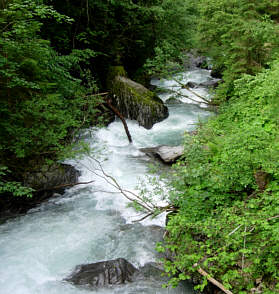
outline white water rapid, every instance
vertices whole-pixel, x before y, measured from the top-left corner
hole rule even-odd
[[[163,293],[186,294],[194,293],[191,285],[186,284],[174,289],[162,289],[160,281],[150,278],[145,281],[136,282],[114,288],[92,291],[74,286],[62,280],[72,272],[76,265],[112,259],[120,257],[124,258],[138,267],[157,258],[154,248],[161,234],[160,228],[154,225],[164,226],[164,221],[162,217],[157,220],[147,220],[142,223],[132,223],[137,217],[135,211],[130,208],[126,208],[127,200],[120,194],[106,192],[115,191],[105,180],[95,175],[92,171],[96,165],[88,156],[79,161],[71,161],[81,172],[80,181],[96,180],[91,185],[77,186],[67,190],[65,194],[56,196],[24,215],[8,221],[0,226],[0,294],[80,294],[93,293],[106,294],[110,293],[137,294],[159,294]],[[93,155],[99,158],[106,173],[113,176],[124,188],[134,190],[139,182],[139,178],[148,173],[149,158],[138,150],[142,147],[150,147],[162,144],[169,145],[177,145],[181,143],[183,132],[193,130],[199,119],[207,117],[211,113],[197,104],[190,104],[187,99],[180,97],[182,104],[168,104],[170,116],[161,123],[155,124],[151,130],[146,130],[133,121],[128,121],[129,130],[134,140],[133,144],[129,144],[121,123],[117,121],[111,123],[108,127],[97,130],[88,130],[84,135],[84,140],[90,143]],[[198,69],[183,74],[184,81],[203,82],[210,79],[208,71]],[[167,87],[177,87],[177,82],[169,80],[157,80],[153,79],[152,84]],[[197,88],[198,94],[207,95],[206,89]],[[166,101],[172,94],[162,94],[161,98]]]

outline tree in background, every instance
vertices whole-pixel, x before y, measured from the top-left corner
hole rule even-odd
[[[148,58],[151,60],[156,55],[161,64],[173,58],[177,58],[183,49],[185,49],[189,43],[192,29],[193,15],[193,8],[190,1],[178,0],[161,0],[139,1],[122,0],[118,1],[108,0],[89,0],[80,2],[72,1],[49,1],[58,11],[71,17],[75,20],[71,26],[64,24],[54,24],[49,21],[45,21],[44,34],[51,39],[53,45],[60,52],[68,52],[74,48],[89,48],[100,54],[92,61],[92,66],[98,74],[103,82],[106,80],[106,74],[109,66],[123,64],[129,75],[133,75],[142,68]]]
[[[7,3],[0,12],[0,82],[1,86],[0,97],[0,146],[1,154],[0,158],[2,179],[9,169],[12,179],[20,181],[23,172],[38,161],[42,164],[47,159],[56,159],[64,148],[72,130],[80,127],[85,124],[87,118],[92,118],[96,113],[97,100],[89,96],[96,88],[90,72],[84,72],[80,66],[81,62],[85,64],[90,57],[95,56],[94,52],[89,50],[81,51],[76,50],[65,56],[59,55],[50,47],[49,41],[42,39],[39,34],[42,24],[42,19],[49,19],[59,23],[63,22],[72,23],[71,19],[55,11],[52,7],[29,0],[21,1],[14,0]],[[4,185],[2,181],[1,191],[12,190],[11,186]]]
[[[213,59],[214,66],[222,69],[225,83],[220,88],[219,100],[230,94],[233,88],[233,81],[243,73],[254,74],[258,72],[277,56],[279,49],[279,26],[278,22],[279,14],[279,5],[278,1],[263,0],[231,0],[227,1],[199,0],[198,5],[200,15],[198,24],[199,40],[197,44],[202,51]]]

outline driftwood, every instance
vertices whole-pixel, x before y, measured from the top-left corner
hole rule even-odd
[[[182,88],[186,89],[187,90],[193,94],[197,97],[203,100],[203,103],[209,105],[214,105],[211,101],[200,95],[194,91],[189,88],[188,86],[176,79],[174,79],[181,87]],[[177,94],[178,95],[185,97],[188,99],[193,101],[194,102],[200,102],[195,100],[183,94],[178,91],[176,91],[172,89],[171,91]],[[169,90],[171,89],[167,89]]]
[[[224,293],[229,294],[233,294],[230,290],[226,289],[223,284],[222,284],[213,278],[205,271],[200,267],[199,266],[197,262],[193,267],[198,267],[197,271],[203,276],[207,278],[207,280],[208,280],[213,284],[223,291]]]
[[[117,108],[112,105],[110,100],[108,99],[106,99],[106,103],[111,110],[119,117],[122,122],[127,136],[130,143],[132,143],[132,138],[129,131],[127,124],[124,117],[123,116],[118,110]]]

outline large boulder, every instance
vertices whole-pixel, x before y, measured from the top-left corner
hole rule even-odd
[[[168,283],[169,277],[164,273],[164,269],[162,265],[158,263],[152,262],[147,263],[138,269],[132,266],[129,262],[122,258],[117,258],[119,259],[106,261],[85,265],[78,266],[73,274],[69,277],[65,279],[68,282],[72,283],[73,285],[95,291],[101,288],[112,288],[117,287],[117,294],[123,285],[132,282],[130,286],[126,285],[124,291],[126,294],[127,287],[132,290],[132,292],[136,294],[146,293],[146,290],[150,288],[151,284],[153,289],[160,289],[164,283]],[[189,293],[193,290],[192,284],[186,283],[181,283],[178,285],[179,293]]]
[[[161,99],[157,97],[155,93],[152,92],[140,84],[135,82],[124,76],[116,75],[111,85],[110,89],[112,96],[112,101],[114,105],[120,112],[123,116],[129,119],[137,120],[139,124],[147,129],[151,129],[154,124],[163,120],[168,117],[168,110]]]
[[[163,145],[161,146],[146,148],[141,148],[140,151],[143,152],[149,156],[154,158],[158,158],[162,160],[163,162],[168,164],[173,163],[183,155],[184,147],[182,146],[167,146]]]
[[[77,267],[71,276],[65,279],[67,281],[75,285],[80,286],[84,286],[90,288],[99,288],[106,287],[114,285],[119,285],[124,284],[133,280],[133,276],[138,270],[130,263],[126,260],[122,258],[120,258],[113,260],[105,261],[77,266]]]

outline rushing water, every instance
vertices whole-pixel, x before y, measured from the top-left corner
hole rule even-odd
[[[77,186],[67,190],[64,195],[57,195],[25,215],[9,221],[0,226],[0,294],[63,294],[96,293],[85,289],[78,288],[62,280],[71,273],[76,265],[123,257],[138,267],[150,261],[156,261],[157,256],[154,248],[161,235],[160,228],[153,225],[163,225],[164,221],[162,217],[157,220],[146,220],[142,223],[131,223],[139,216],[130,208],[126,208],[127,200],[121,195],[116,193],[112,186],[95,173],[102,175],[96,169],[99,165],[91,158],[87,156],[77,162],[71,161],[81,172],[80,181],[88,181],[94,179],[94,183],[84,186]],[[181,143],[183,133],[187,130],[192,130],[199,119],[209,116],[209,112],[196,105],[189,103],[186,98],[179,97],[185,103],[168,105],[170,114],[169,118],[160,123],[154,125],[150,131],[138,126],[135,121],[128,121],[129,128],[134,141],[133,145],[128,143],[123,127],[119,121],[112,122],[108,127],[97,130],[89,130],[84,134],[84,138],[92,147],[94,157],[98,157],[105,172],[113,177],[126,189],[135,190],[139,182],[139,178],[147,173],[150,159],[138,150],[142,147],[148,147],[162,144],[175,145]],[[161,282],[151,277],[142,282],[132,283],[116,288],[96,291],[97,293],[152,294],[168,293],[187,294],[194,293],[191,286],[186,284],[175,289],[161,289]],[[189,81],[203,82],[210,78],[207,70],[196,70],[183,74],[184,81]],[[180,90],[175,81],[155,80],[151,81],[155,85]],[[160,97],[165,100],[174,94],[163,93]],[[207,94],[205,89],[199,88],[198,92],[203,95]],[[193,95],[183,90],[185,95]]]

